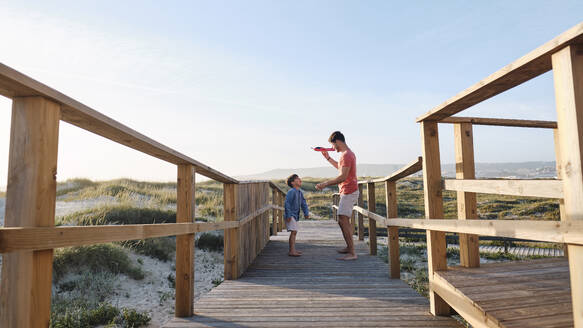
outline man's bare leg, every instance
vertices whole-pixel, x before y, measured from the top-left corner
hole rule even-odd
[[[343,237],[345,240],[347,247],[346,247],[342,249],[338,249],[337,252],[341,254],[344,254],[349,253],[348,242],[346,239],[343,232]],[[338,221],[337,221],[339,226],[342,232],[343,227],[342,222],[342,220],[340,220],[340,218],[345,216],[338,216]]]
[[[340,215],[339,218],[339,222],[342,232],[345,241],[347,245],[347,255],[337,259],[342,260],[356,260],[357,256],[355,252],[353,239],[352,234],[350,221],[348,216]]]
[[[289,243],[289,251],[288,255],[291,256],[298,257],[296,256],[301,256],[301,253],[296,250],[295,247],[295,243],[296,239],[297,231],[292,231],[290,232]]]

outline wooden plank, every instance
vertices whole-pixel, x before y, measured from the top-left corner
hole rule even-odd
[[[239,227],[225,230],[224,237],[224,276],[225,280],[236,279],[239,277],[238,265],[239,261]],[[234,184],[224,184],[224,221],[237,221],[237,198],[238,186]]]
[[[583,23],[580,23],[551,40],[472,86],[461,92],[417,119],[417,122],[428,121],[441,120],[512,88],[542,74],[551,70],[551,57],[554,53],[571,44],[583,43]]]
[[[59,104],[40,97],[13,98],[7,189],[4,226],[9,227],[50,227],[54,225],[60,108]],[[0,327],[48,327],[50,318],[53,250],[49,249],[40,251],[23,251],[3,255],[0,295]]]
[[[473,142],[473,131],[471,123],[456,123],[454,126],[455,152],[456,168],[456,179],[475,179],[474,149]],[[469,267],[479,267],[480,263],[479,248],[479,240],[477,235],[459,234],[460,258],[460,262],[462,266]],[[478,219],[476,193],[457,191],[457,203],[458,219],[463,220],[473,220]]]
[[[272,235],[276,236],[277,234],[277,222],[278,210],[276,206],[274,206],[278,204],[277,198],[278,196],[278,190],[273,188],[272,193],[272,204],[274,205],[272,213],[272,226],[271,224],[272,230]]]
[[[473,301],[466,296],[440,276],[440,272],[435,272],[432,280],[430,283],[430,288],[435,291],[459,314],[473,327],[477,328],[500,327],[496,321],[489,317],[479,308],[475,305]]]
[[[268,204],[266,205],[260,209],[244,217],[239,219],[239,226],[245,225],[246,224],[256,219],[273,208],[270,204]]]
[[[115,225],[81,226],[39,227],[14,227],[0,228],[0,253],[6,253],[24,250],[42,250],[65,247],[89,245],[96,244],[129,240],[153,238],[189,234],[200,232],[235,228],[239,226],[237,221],[226,221],[214,223],[178,223],[134,225]]]
[[[557,122],[553,121],[530,120],[514,119],[489,118],[471,117],[448,117],[439,121],[439,123],[454,123],[452,124],[469,123],[475,125],[503,126],[510,127],[540,128],[555,129],[557,126]]]
[[[444,183],[444,189],[461,192],[469,192],[507,195],[522,196],[549,198],[563,198],[563,183],[559,180],[519,180],[497,179],[446,179]]]
[[[377,243],[376,224],[376,220],[369,220],[369,246],[371,255],[377,255]],[[369,212],[375,212],[376,208],[375,187],[374,183],[367,183],[367,204]]]
[[[560,135],[558,129],[554,129],[553,131],[555,151],[556,159],[555,163],[556,165],[556,169],[557,179],[561,180],[563,179],[563,175],[561,162],[562,158],[560,152],[560,139],[559,141]],[[566,221],[567,219],[565,213],[564,203],[564,199],[562,198],[557,201],[559,201],[560,221]],[[568,257],[568,248],[566,243],[563,246],[564,257]]]
[[[387,227],[387,242],[389,262],[389,276],[393,279],[400,279],[400,266],[399,243],[399,236],[398,227]],[[386,205],[387,219],[399,217],[398,216],[396,181],[385,181],[386,199]]]
[[[436,122],[425,121],[421,123],[421,132],[423,167],[425,218],[429,219],[443,219],[443,204],[441,182],[441,170],[439,146],[438,126]],[[446,247],[445,233],[437,231],[433,231],[427,230],[427,247],[428,273],[430,284],[433,278],[433,272],[441,270],[447,270]],[[448,305],[431,287],[429,292],[430,300],[430,310],[433,315],[449,315],[451,309]]]
[[[583,222],[583,46],[569,46],[553,55],[552,61],[559,136],[560,152],[560,163],[563,176],[564,200],[564,209],[566,222]],[[575,327],[583,327],[583,245],[568,245],[568,253],[571,281],[573,311]]]
[[[388,226],[395,226],[438,231],[447,232],[474,234],[482,236],[491,236],[524,239],[556,243],[566,243],[579,245],[583,245],[583,223],[570,221],[561,222],[555,221],[506,220],[453,220],[443,219],[439,220],[403,219],[392,219],[388,220],[381,217]]]
[[[397,170],[391,174],[385,177],[376,179],[368,180],[362,180],[358,182],[359,184],[376,183],[384,182],[389,181],[396,181],[411,175],[418,172],[418,171],[422,170],[422,157],[418,157],[417,159],[412,161],[401,168]]]
[[[61,105],[62,111],[61,119],[69,123],[128,147],[174,164],[190,164],[196,167],[198,173],[215,180],[226,183],[237,183],[236,179],[230,177],[168,147],[161,144],[75,100],[5,65],[0,63],[0,94],[10,98],[34,96],[41,96]]]
[[[192,316],[193,312],[194,288],[194,258],[195,254],[194,233],[176,236],[176,257],[175,261],[176,265],[175,296],[175,317],[187,317]],[[176,219],[177,223],[193,223],[195,219],[195,168],[191,165],[178,165],[177,184],[177,206]]]
[[[358,240],[364,241],[364,220],[363,215],[359,212],[358,219]],[[358,187],[359,189],[358,204],[359,208],[364,206],[364,194],[363,196],[364,190],[363,185],[359,184]]]

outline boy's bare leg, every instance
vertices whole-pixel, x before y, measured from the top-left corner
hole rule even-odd
[[[348,216],[340,215],[339,218],[339,222],[343,235],[345,241],[347,245],[347,255],[337,259],[342,260],[356,260],[357,256],[355,252],[353,239],[352,236],[351,225]]]
[[[295,250],[295,243],[297,232],[298,231],[292,231],[290,232],[289,243],[289,251],[288,255],[291,256],[301,256],[301,253]]]

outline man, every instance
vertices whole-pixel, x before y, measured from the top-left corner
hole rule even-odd
[[[328,141],[332,144],[335,151],[341,153],[339,161],[337,162],[331,158],[327,151],[321,152],[324,157],[331,165],[339,170],[339,175],[334,179],[317,184],[316,187],[319,191],[331,185],[339,184],[340,199],[338,207],[338,223],[342,231],[347,247],[337,251],[346,255],[337,259],[342,260],[356,260],[357,256],[355,252],[352,235],[353,235],[352,227],[350,223],[353,207],[357,202],[359,195],[356,168],[356,159],[355,155],[346,144],[344,135],[340,131],[336,131],[331,134]]]

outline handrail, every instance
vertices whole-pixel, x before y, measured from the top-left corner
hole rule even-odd
[[[238,183],[237,180],[168,147],[130,128],[63,94],[58,91],[27,76],[5,65],[0,62],[0,94],[10,98],[21,97],[39,96],[47,98],[61,105],[61,120],[121,144],[152,156],[177,165],[186,164],[194,165],[196,172],[209,178],[225,183]]]
[[[583,43],[583,23],[579,23],[570,29],[508,65],[456,95],[423,115],[417,118],[417,122],[426,121],[438,121],[450,116],[512,88],[551,70],[552,68],[551,57],[554,53],[571,44],[579,44]]]
[[[557,129],[557,121],[528,120],[516,119],[487,118],[475,117],[456,117],[452,116],[443,119],[438,122],[441,123],[450,123],[454,124],[461,123],[470,123],[474,125],[482,125],[499,126],[514,127],[537,128]]]
[[[390,181],[396,181],[413,174],[421,170],[422,170],[422,157],[420,156],[415,160],[410,162],[401,168],[397,170],[391,174],[385,177],[376,179],[368,180],[364,180],[358,181],[358,184],[375,183]]]

